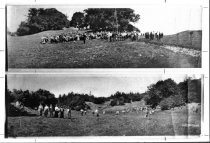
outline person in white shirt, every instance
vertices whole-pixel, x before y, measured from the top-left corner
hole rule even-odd
[[[44,107],[40,104],[38,108],[38,109],[40,116],[42,116],[43,108]]]
[[[67,108],[68,118],[71,119],[71,106],[69,106],[68,110]]]
[[[110,31],[107,33],[108,39],[108,41],[111,42],[111,38],[112,34]]]
[[[56,104],[55,108],[55,112],[54,117],[57,118],[58,118],[58,114],[60,110]]]
[[[97,108],[95,111],[96,116],[99,117],[99,113]]]
[[[49,106],[48,108],[47,104],[44,108],[44,113],[45,117],[48,117]]]

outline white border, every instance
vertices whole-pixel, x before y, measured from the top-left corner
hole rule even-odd
[[[202,125],[202,134],[200,137],[196,136],[190,137],[171,137],[159,136],[127,137],[119,136],[121,137],[67,137],[37,138],[33,138],[29,137],[25,138],[10,139],[5,139],[3,133],[4,133],[5,111],[4,107],[5,103],[5,96],[4,92],[5,78],[4,79],[5,71],[5,42],[0,42],[0,94],[0,103],[1,101],[0,108],[0,142],[64,142],[68,141],[73,142],[82,142],[86,141],[91,142],[115,142],[119,141],[128,142],[151,141],[200,141],[209,141],[209,6],[209,0],[166,0],[168,5],[182,5],[186,6],[193,5],[197,6],[198,5],[203,6],[202,29],[203,34],[202,39],[202,51],[206,51],[202,53],[202,68],[198,69],[180,69],[175,68],[171,69],[134,69],[99,69],[87,69],[80,71],[80,69],[71,70],[63,69],[62,73],[78,74],[117,74],[121,73],[128,74],[144,74],[166,74],[204,74],[204,115]],[[5,5],[8,4],[38,5],[42,4],[49,5],[55,4],[54,5],[60,4],[64,5],[68,4],[73,5],[110,5],[119,6],[119,4],[123,6],[132,5],[163,5],[165,0],[149,0],[145,1],[137,0],[114,0],[83,0],[75,1],[59,0],[55,1],[49,0],[2,0],[0,4],[0,12],[1,26],[0,30],[1,34],[0,39],[1,41],[5,41],[5,30],[2,25],[5,20]],[[35,70],[36,74],[45,72],[47,74],[45,70],[39,69],[41,70]],[[18,71],[12,71],[12,73],[16,73]],[[60,72],[55,70],[54,73]]]

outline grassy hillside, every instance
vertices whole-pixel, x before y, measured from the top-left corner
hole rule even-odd
[[[42,136],[125,136],[136,136],[169,135],[199,135],[201,129],[200,125],[201,121],[200,112],[189,112],[187,106],[176,108],[174,110],[158,111],[146,118],[144,112],[131,112],[123,114],[120,113],[119,115],[108,113],[104,114],[98,113],[100,114],[99,118],[98,118],[90,112],[88,111],[86,116],[81,116],[80,112],[72,111],[72,119],[67,119],[67,113],[65,113],[65,119],[59,118],[30,117],[29,116],[15,117],[8,117],[8,125],[7,123],[9,137]]]
[[[172,35],[168,35],[163,37],[162,42],[165,44],[174,45],[183,47],[192,49],[201,50],[202,44],[202,31],[200,30],[196,31],[185,31]]]
[[[8,64],[9,68],[196,68],[201,67],[201,56],[193,57],[184,53],[176,53],[170,50],[162,48],[158,45],[150,44],[143,42],[133,42],[130,40],[115,42],[109,42],[106,40],[88,40],[84,45],[82,41],[64,43],[52,44],[40,44],[41,36],[50,34],[55,33],[61,33],[67,30],[62,30],[58,31],[47,31],[40,33],[32,35],[17,37],[13,37],[9,36],[7,41],[8,55]]]

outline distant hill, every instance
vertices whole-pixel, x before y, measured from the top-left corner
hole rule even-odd
[[[172,35],[168,35],[164,36],[162,40],[163,44],[174,45],[188,48],[197,50],[201,50],[202,44],[202,31],[200,30],[196,30],[198,31],[185,31]]]

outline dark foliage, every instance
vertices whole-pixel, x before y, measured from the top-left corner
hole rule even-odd
[[[86,104],[85,102],[85,98],[84,94],[80,94],[71,92],[71,93],[66,94],[68,95],[62,94],[64,95],[59,95],[58,100],[58,105],[61,106],[66,107],[70,107],[68,106],[72,107],[72,109],[78,110],[82,109],[89,108]]]
[[[27,20],[20,23],[19,27],[16,32],[18,36],[20,36],[27,35],[37,33],[42,31],[51,30],[60,30],[65,27],[68,27],[69,25],[69,20],[66,18],[68,17],[54,8],[45,9],[41,8],[38,9],[34,8],[30,8],[28,13]]]
[[[175,96],[171,96],[167,98],[165,98],[162,100],[161,100],[160,104],[159,104],[162,110],[167,110],[175,107],[184,105],[185,103],[181,95],[173,95]]]
[[[173,96],[178,94],[178,90],[177,85],[172,79],[168,79],[163,81],[161,80],[159,81],[155,84],[153,84],[148,87],[147,96],[145,98],[146,104],[153,106],[151,107],[153,108],[157,106],[160,102],[161,100],[170,96]]]
[[[175,107],[184,105],[186,103],[190,103],[194,102],[199,103],[201,102],[201,79],[195,79],[193,80],[189,78],[184,81],[177,84],[171,79],[168,79],[163,81],[159,81],[155,84],[150,85],[148,88],[147,94],[144,98],[147,104],[154,108],[158,105],[160,105],[161,109],[164,110],[170,109]]]
[[[19,101],[25,106],[32,108],[37,108],[40,103],[44,105],[48,105],[52,104],[54,107],[57,103],[60,106],[67,107],[71,106],[74,110],[87,109],[91,109],[85,102],[92,102],[96,104],[102,104],[106,101],[111,101],[110,104],[112,106],[123,105],[126,103],[130,103],[133,101],[140,101],[144,99],[146,104],[154,108],[158,105],[160,106],[162,110],[170,109],[175,107],[184,105],[184,104],[193,102],[200,103],[201,101],[201,79],[187,79],[184,81],[177,84],[170,78],[163,81],[162,80],[152,85],[148,86],[148,91],[145,93],[139,94],[141,93],[134,93],[130,92],[130,93],[119,92],[119,91],[112,95],[108,97],[95,97],[92,95],[75,93],[71,92],[67,94],[59,95],[59,97],[55,99],[55,95],[46,90],[40,89],[34,92],[30,92],[29,90],[18,90],[14,89],[13,91],[7,90],[7,97],[9,103]]]
[[[139,14],[135,14],[133,9],[127,8],[89,8],[84,10],[84,13],[78,12],[74,13],[73,17],[70,23],[71,23],[72,26],[75,26],[79,28],[84,27],[88,27],[93,30],[96,31],[107,30],[114,31],[118,30],[119,31],[124,31],[124,30],[128,31],[132,31],[134,30],[139,31],[139,29],[133,26],[131,23],[135,23],[136,22],[140,19],[140,15]]]
[[[145,93],[142,94],[138,93],[134,93],[130,92],[130,93],[119,92],[120,91],[116,92],[113,96],[112,94],[109,98],[108,96],[109,101],[111,99],[110,105],[113,106],[120,105],[124,105],[126,103],[131,103],[133,101],[139,101],[144,97]]]
[[[85,18],[84,13],[80,12],[75,12],[72,17],[72,20],[70,22],[70,26],[78,28],[83,28],[85,25],[85,20],[84,22]]]
[[[46,90],[40,89],[34,92],[33,91],[31,92],[28,90],[23,91],[23,90],[19,89],[21,90],[14,89],[13,91],[7,90],[8,101],[9,103],[17,101],[21,102],[24,106],[29,107],[34,109],[34,108],[38,107],[40,103],[44,105],[48,105],[52,104],[53,105],[57,104],[57,100],[53,94]]]

